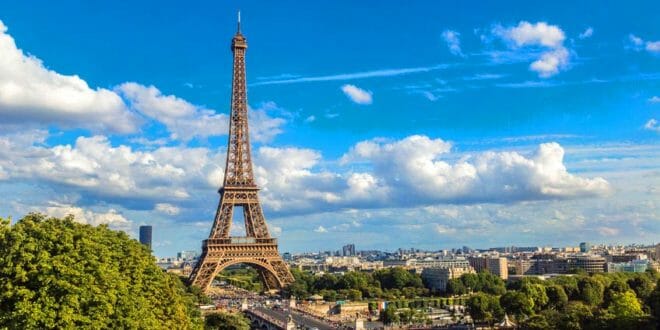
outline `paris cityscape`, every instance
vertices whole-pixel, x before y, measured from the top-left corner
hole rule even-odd
[[[79,2],[69,0],[57,2],[0,3],[0,299],[0,329],[356,329],[660,329],[660,52],[659,2],[645,1],[636,3],[564,2],[549,3],[489,2],[257,2]]]

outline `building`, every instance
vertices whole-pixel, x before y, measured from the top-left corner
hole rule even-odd
[[[648,268],[649,264],[649,260],[633,260],[633,261],[618,263],[613,263],[611,262],[607,263],[607,273],[620,272],[636,272],[641,273],[645,272]]]
[[[177,258],[185,261],[190,260],[194,260],[198,255],[196,251],[181,251],[177,253]]]
[[[592,255],[583,255],[574,257],[568,259],[570,269],[582,269],[589,273],[605,272],[606,268],[606,261],[604,257]]]
[[[151,249],[152,245],[152,226],[140,226],[139,229],[139,239],[140,243],[146,246],[150,249]]]
[[[406,268],[415,270],[416,273],[421,273],[424,269],[429,268],[450,268],[454,267],[461,268],[470,267],[468,260],[462,257],[458,257],[456,258],[428,259],[418,260],[414,259],[410,259],[410,266],[406,267]]]
[[[424,268],[421,274],[422,278],[430,289],[433,291],[442,292],[446,291],[449,280],[460,277],[461,275],[469,273],[475,273],[474,269],[468,265],[467,266],[447,267],[428,268]]]
[[[589,252],[591,249],[591,244],[588,242],[582,242],[579,244],[580,250],[580,252],[585,253]]]
[[[514,260],[513,261],[513,267],[515,274],[516,275],[520,275],[531,274],[533,266],[534,266],[534,261],[530,259],[516,259]]]
[[[345,256],[356,256],[355,244],[348,244],[342,247],[342,255]]]
[[[508,263],[507,258],[503,257],[490,257],[487,256],[483,257],[472,257],[468,258],[469,264],[474,268],[476,272],[487,271],[498,276],[504,280],[508,279]]]

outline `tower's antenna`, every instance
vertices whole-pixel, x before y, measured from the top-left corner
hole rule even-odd
[[[240,29],[241,17],[240,11],[239,9],[237,16],[238,14],[237,25],[237,32],[240,33]]]

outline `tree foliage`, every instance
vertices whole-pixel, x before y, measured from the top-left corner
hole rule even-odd
[[[642,311],[642,307],[635,294],[632,290],[626,290],[628,291],[615,293],[612,296],[608,311],[616,317],[624,318],[637,317],[644,315],[644,312]]]
[[[591,306],[596,306],[603,302],[604,292],[604,287],[602,283],[595,279],[591,277],[583,277],[578,281],[579,295],[580,300]]]
[[[157,265],[147,248],[130,238],[125,233],[111,230],[106,226],[95,227],[78,223],[70,216],[63,219],[49,218],[40,214],[29,214],[12,226],[5,220],[0,221],[0,313],[0,328],[19,329],[51,329],[56,328],[109,329],[201,328],[201,320],[198,309],[194,305],[194,298],[177,277],[163,272]]]
[[[560,310],[564,308],[568,302],[568,297],[564,290],[563,286],[557,285],[552,285],[545,287],[546,294],[548,299],[548,307],[552,308],[556,310]]]
[[[498,298],[495,296],[483,293],[477,293],[469,298],[467,302],[467,307],[471,317],[477,321],[482,321],[490,323],[503,316],[504,313]]]
[[[396,299],[402,297],[412,298],[429,295],[429,290],[423,287],[421,276],[399,267],[394,267],[370,273],[355,271],[348,272],[342,275],[325,274],[321,276],[316,276],[298,269],[291,269],[296,282],[284,289],[285,295],[306,298],[313,294],[320,294],[328,301],[343,300],[360,300],[366,298],[377,298]]]
[[[219,312],[215,312],[217,313],[212,313],[205,316],[204,325],[204,330],[250,330],[250,322],[242,315],[237,313]]]
[[[512,315],[520,316],[525,315],[532,315],[534,308],[534,302],[532,298],[521,292],[517,291],[509,291],[500,297],[500,303],[506,312]]]

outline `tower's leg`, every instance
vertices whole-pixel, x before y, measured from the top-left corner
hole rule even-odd
[[[279,289],[280,287],[279,283],[276,277],[272,273],[268,271],[263,269],[259,269],[258,271],[262,280],[262,282],[264,285],[264,291],[268,291],[276,289]]]
[[[197,286],[203,290],[201,291],[205,291],[209,288],[213,281],[216,271],[219,266],[218,262],[209,261],[205,255],[202,255],[195,269],[191,274],[190,279],[192,283],[190,284]]]

